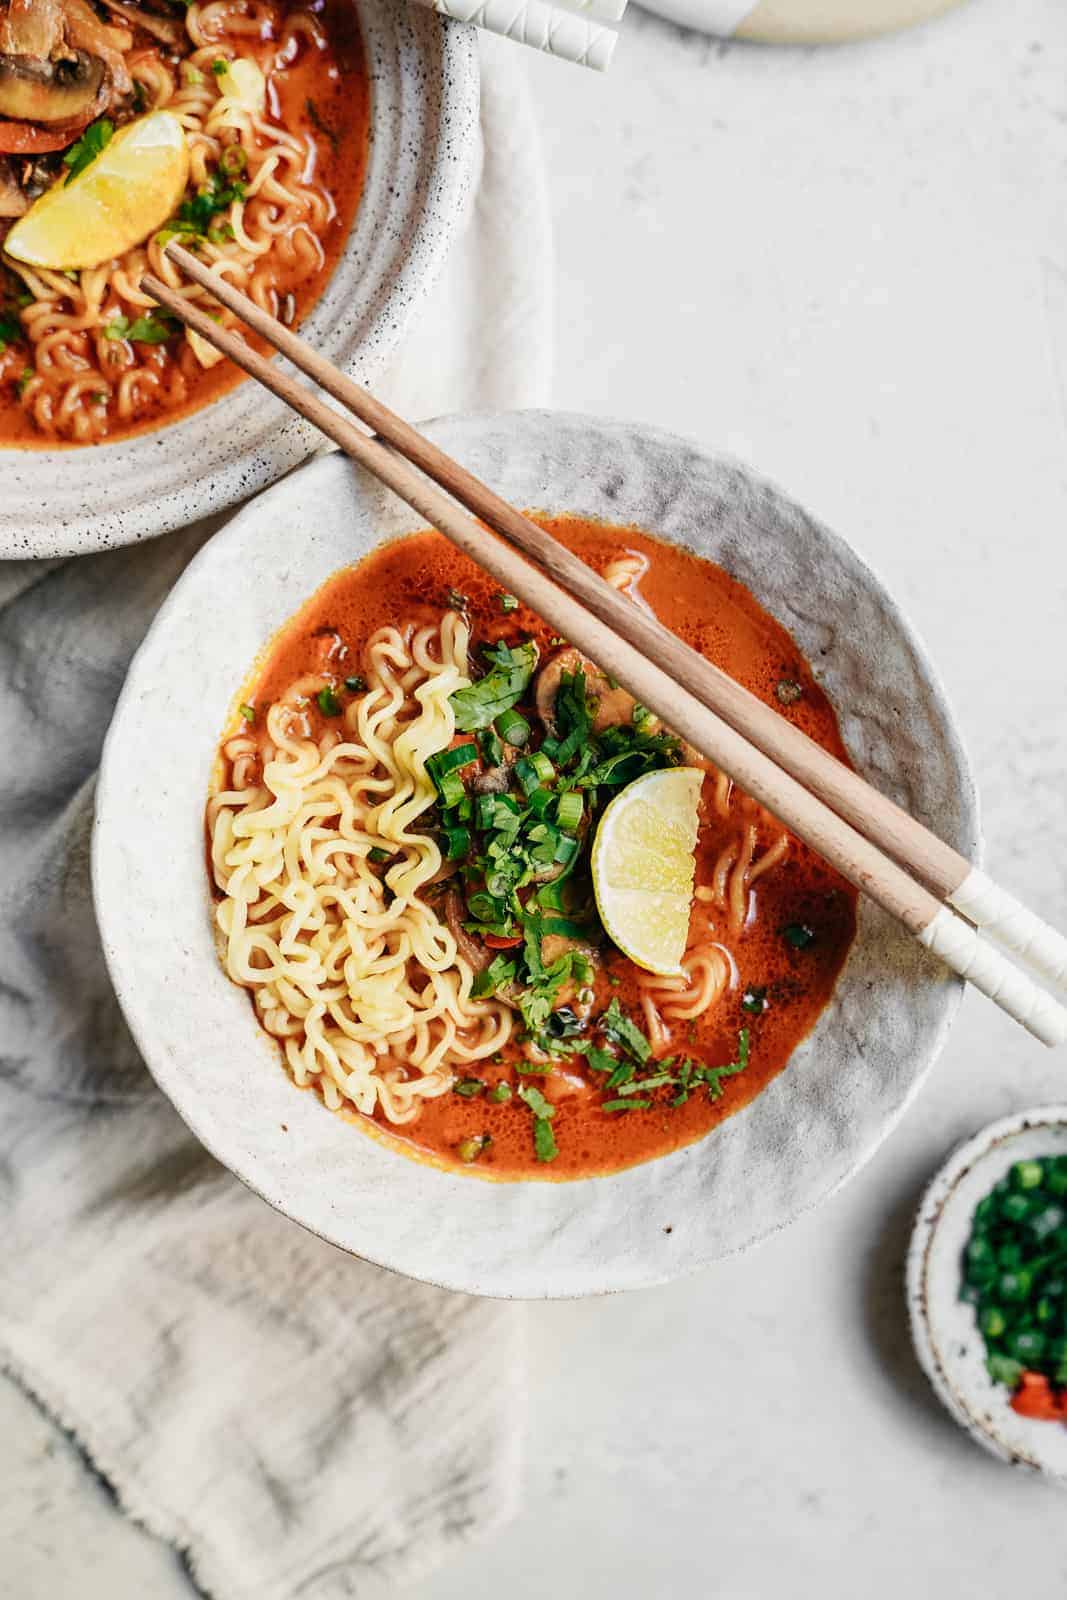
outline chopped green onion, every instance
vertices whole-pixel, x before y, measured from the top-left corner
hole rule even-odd
[[[445,828],[446,850],[446,857],[451,860],[464,858],[470,851],[471,838],[469,830],[464,826]]]
[[[375,846],[370,849],[368,853],[368,860],[376,864],[383,864],[393,859],[393,853],[379,846]]]
[[[344,685],[347,690],[352,693],[358,693],[366,688],[366,682],[365,678],[359,675],[352,675],[344,678]]]
[[[510,1086],[507,1082],[500,1082],[491,1090],[487,1098],[492,1103],[498,1104],[510,1100],[512,1096],[512,1090]]]
[[[496,797],[491,794],[482,794],[477,797],[476,823],[481,830],[488,830],[493,827],[496,808]]]
[[[571,790],[560,796],[558,803],[557,818],[560,828],[569,833],[573,833],[577,830],[582,818],[584,807],[583,795],[577,790]]]
[[[335,717],[341,715],[342,707],[333,688],[327,684],[318,692],[316,699],[320,712],[327,717]]]
[[[528,796],[529,807],[538,818],[543,817],[554,797],[552,791],[540,787],[535,789]]]
[[[581,847],[578,841],[572,837],[561,834],[556,843],[554,854],[554,862],[565,867],[570,866],[578,857]]]
[[[531,731],[529,723],[513,708],[509,708],[496,717],[494,726],[501,739],[509,744],[521,747],[528,742]]]
[[[744,1011],[753,1014],[762,1014],[767,1007],[767,1002],[766,998],[767,990],[765,986],[747,988],[743,996],[741,1004]]]
[[[814,931],[808,926],[801,924],[790,924],[782,930],[783,937],[790,946],[796,949],[804,949],[810,946],[815,940]]]
[[[243,703],[239,708],[240,714],[248,723],[252,723],[255,718],[255,708],[251,705],[247,703]]]
[[[513,612],[519,608],[519,600],[513,595],[505,593],[500,596],[500,602],[501,610],[506,613]]]
[[[481,1155],[492,1143],[491,1135],[484,1134],[468,1137],[461,1141],[457,1148],[457,1152],[463,1164],[470,1164],[476,1161]]]
[[[457,1081],[453,1086],[454,1092],[465,1098],[471,1098],[482,1093],[486,1087],[484,1080],[472,1077]]]
[[[436,753],[427,758],[425,765],[428,773],[436,782],[437,777],[469,764],[477,759],[477,750],[474,744],[469,742]]]
[[[439,796],[442,804],[446,807],[459,805],[466,793],[459,772],[452,771],[447,773],[436,782]]]
[[[539,751],[520,759],[515,766],[515,774],[525,795],[529,797],[542,785],[551,781],[556,773],[551,761]]]
[[[489,767],[495,767],[502,764],[504,755],[502,743],[491,727],[478,730],[477,738],[483,760]]]
[[[589,929],[581,924],[564,918],[549,918],[544,919],[541,925],[543,934],[552,934],[574,940],[583,940],[588,938]]]
[[[647,1099],[615,1099],[602,1103],[602,1109],[606,1112],[629,1111],[649,1108],[652,1102]]]

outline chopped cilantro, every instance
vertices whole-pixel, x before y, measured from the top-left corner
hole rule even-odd
[[[514,706],[527,690],[537,665],[538,655],[537,645],[529,641],[512,649],[503,643],[486,647],[484,653],[491,664],[490,669],[483,678],[452,694],[450,701],[459,731],[467,732],[488,727],[505,711]]]
[[[643,1064],[651,1053],[651,1045],[646,1037],[621,1009],[617,997],[613,997],[609,1006],[599,1019],[599,1025],[607,1038]]]
[[[80,137],[63,155],[63,162],[68,168],[65,185],[69,185],[102,153],[113,137],[115,130],[113,122],[107,118],[101,118],[89,125]]]
[[[547,1120],[553,1119],[556,1114],[556,1109],[536,1086],[523,1083],[518,1090],[519,1096],[530,1109],[536,1117]]]
[[[558,1156],[558,1149],[550,1121],[540,1117],[536,1117],[534,1123],[534,1142],[536,1160],[545,1163],[553,1161]]]

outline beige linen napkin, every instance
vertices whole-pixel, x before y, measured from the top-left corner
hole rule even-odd
[[[129,660],[163,597],[210,530],[200,526],[144,546],[63,563],[0,565],[0,1283],[0,1364],[75,1435],[126,1511],[182,1553],[193,1584],[217,1600],[321,1600],[377,1594],[507,1519],[515,1502],[524,1408],[520,1311],[416,1285],[350,1259],[275,1213],[211,1161],[152,1084],[111,996],[93,921],[88,888],[88,842],[99,748]],[[485,50],[482,178],[468,227],[427,310],[382,390],[410,416],[471,407],[544,405],[549,381],[548,221],[536,143],[521,81],[505,47]],[[0,1556],[0,1591],[17,1572],[17,1548]],[[166,729],[144,759],[166,765]]]

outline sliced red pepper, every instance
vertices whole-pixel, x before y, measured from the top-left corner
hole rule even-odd
[[[77,139],[87,125],[87,121],[52,129],[42,127],[29,123],[0,118],[0,153],[34,155],[54,152],[65,148]]]
[[[1012,1408],[1019,1414],[1032,1419],[1067,1422],[1067,1391],[1057,1392],[1053,1390],[1048,1378],[1042,1374],[1028,1371],[1023,1373],[1020,1383],[1010,1402]]]
[[[507,936],[492,934],[486,934],[482,936],[484,945],[489,948],[501,950],[515,948],[523,943],[523,935]]]

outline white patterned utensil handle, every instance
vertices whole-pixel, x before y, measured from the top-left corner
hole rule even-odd
[[[947,907],[943,907],[919,936],[919,940],[956,972],[972,984],[1044,1044],[1053,1047],[1067,1043],[1067,1010],[1016,967],[977,931]]]
[[[975,867],[949,898],[952,905],[1005,950],[1025,961],[1026,965],[1057,988],[1067,991],[1067,939],[999,886],[983,872]]]
[[[441,14],[461,22],[471,24],[570,62],[603,71],[609,66],[618,37],[616,32],[584,17],[559,10],[541,0],[418,0]]]

